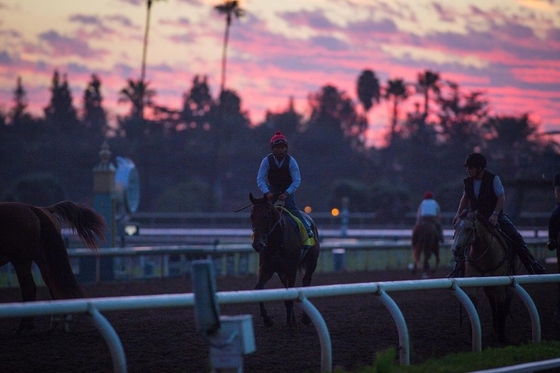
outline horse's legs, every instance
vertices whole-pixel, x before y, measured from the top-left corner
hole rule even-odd
[[[31,270],[32,262],[31,260],[23,260],[19,261],[13,261],[12,263],[16,272],[22,296],[22,301],[25,302],[35,301],[36,297],[37,287],[34,281]],[[22,318],[19,326],[16,332],[17,334],[29,332],[34,328],[34,322],[32,316],[27,318]]]
[[[290,300],[286,300],[288,301],[284,301],[286,309],[286,324],[289,326],[297,324],[297,322],[294,311],[294,302]],[[296,270],[292,273],[281,275],[281,280],[286,289],[291,288],[295,286],[295,281],[297,274]]]
[[[260,290],[264,289],[264,285],[271,279],[274,273],[273,272],[265,273],[260,267],[258,281],[255,287],[256,290]],[[260,315],[262,318],[266,327],[272,327],[274,323],[272,319],[268,314],[266,310],[263,302],[259,302]]]
[[[302,278],[302,286],[307,287],[311,285],[312,280],[312,276],[316,269],[317,265],[318,258],[320,250],[319,247],[316,246],[309,250],[304,260],[305,262],[305,270],[304,274]],[[302,310],[301,321],[303,325],[307,325],[311,324],[311,320],[307,314]]]
[[[411,271],[415,276],[420,266],[421,260],[422,250],[419,243],[415,243],[413,246],[413,265],[412,269]]]
[[[427,250],[426,251],[424,254],[424,262],[423,264],[424,276],[428,277],[428,274],[430,270],[430,265],[429,261],[431,257],[431,253]]]
[[[509,312],[509,303],[504,287],[485,287],[484,291],[487,297],[491,307],[492,314],[493,330],[499,343],[506,343],[505,326],[507,316]]]
[[[434,255],[436,260],[435,262],[435,266],[433,272],[434,272],[438,269],[440,261],[439,250],[439,242],[438,242],[434,251]]]
[[[302,279],[302,287],[306,287],[310,286],[312,279],[312,275],[314,272],[316,265],[315,266],[311,268],[307,267],[304,275]],[[311,324],[311,320],[308,315],[304,312],[303,311],[301,318],[301,320],[302,324],[307,325]]]

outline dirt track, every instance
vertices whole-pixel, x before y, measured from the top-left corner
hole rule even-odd
[[[105,314],[118,333],[126,351],[128,372],[209,372],[208,345],[195,329],[192,309],[115,312]],[[113,372],[110,354],[100,334],[85,315],[75,315],[70,334],[59,331],[47,335],[50,318],[38,318],[34,334],[15,338],[11,334],[18,325],[15,319],[0,320],[0,372]],[[354,368],[372,363],[376,353],[398,345],[397,329],[391,315],[375,295],[310,299],[324,317],[331,336],[334,367]],[[411,363],[420,363],[431,357],[472,350],[468,320],[464,311],[462,324],[459,319],[460,302],[448,291],[430,291],[390,293],[403,313],[410,333]],[[244,357],[245,372],[320,372],[320,342],[314,327],[288,328],[285,324],[284,303],[278,302],[266,305],[277,323],[273,328],[265,328],[258,314],[258,306],[251,304],[221,306],[222,315],[253,314],[256,352]],[[83,286],[90,297],[97,297],[192,292],[188,277],[128,283],[117,283]],[[560,340],[560,321],[553,316],[557,285],[524,286],[534,300],[540,313],[543,340]],[[368,272],[314,275],[313,285],[404,280],[415,279],[408,271],[378,271]],[[514,297],[512,308],[512,319],[508,319],[508,337],[512,345],[529,343],[531,339],[531,326],[527,311],[519,298]],[[255,286],[256,277],[218,279],[218,291],[249,290]],[[481,315],[484,348],[497,345],[493,337],[488,309],[485,303]],[[20,300],[19,289],[1,289],[0,302],[11,302]],[[279,280],[275,277],[267,288],[280,287]],[[47,290],[40,288],[40,299],[48,299]],[[443,277],[448,273],[441,269],[435,276]],[[556,269],[549,267],[550,274]]]

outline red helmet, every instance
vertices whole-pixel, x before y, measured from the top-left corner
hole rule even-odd
[[[433,199],[434,197],[432,192],[430,191],[426,191],[423,198],[426,199]]]
[[[286,146],[288,145],[287,138],[280,132],[278,131],[271,137],[270,142],[270,146],[281,144],[285,144]]]

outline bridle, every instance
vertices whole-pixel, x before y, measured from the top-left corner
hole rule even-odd
[[[262,229],[262,227],[252,227],[252,231],[254,235],[258,231],[264,235],[265,246],[268,246],[268,240],[272,234],[282,221],[282,217],[283,209],[278,210],[278,218],[273,223],[273,215],[271,209],[264,203],[259,203],[257,204],[253,204],[253,212],[256,205],[257,206],[261,206],[266,210],[268,217],[268,225],[267,229]]]

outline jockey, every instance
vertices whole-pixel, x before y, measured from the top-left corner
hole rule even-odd
[[[439,241],[443,243],[443,235],[441,223],[441,214],[440,207],[438,203],[434,198],[432,191],[426,191],[424,195],[423,200],[420,204],[417,211],[417,217],[416,224],[419,224],[421,222],[428,222],[434,224],[436,228],[438,233]]]
[[[304,219],[296,205],[295,200],[295,192],[300,185],[301,181],[301,177],[299,167],[294,157],[288,154],[288,144],[287,139],[281,132],[277,132],[270,138],[270,146],[272,153],[268,154],[262,161],[259,168],[257,176],[257,184],[260,190],[266,195],[268,199],[274,203],[278,200],[284,202],[284,207],[293,215],[300,220],[306,230],[309,238],[304,242],[304,246],[311,246],[315,243],[313,239],[314,234],[308,222]]]
[[[453,226],[458,221],[468,207],[470,211],[476,211],[487,219],[492,226],[498,225],[502,232],[514,242],[511,246],[520,259],[529,274],[541,274],[545,273],[545,268],[537,262],[528,248],[523,238],[515,226],[504,212],[505,197],[504,188],[498,175],[496,175],[486,170],[487,162],[485,157],[479,153],[472,153],[467,157],[463,167],[465,167],[468,177],[464,179],[464,191],[456,214],[453,220]],[[459,277],[464,275],[464,261],[457,261],[454,269],[448,277]]]

